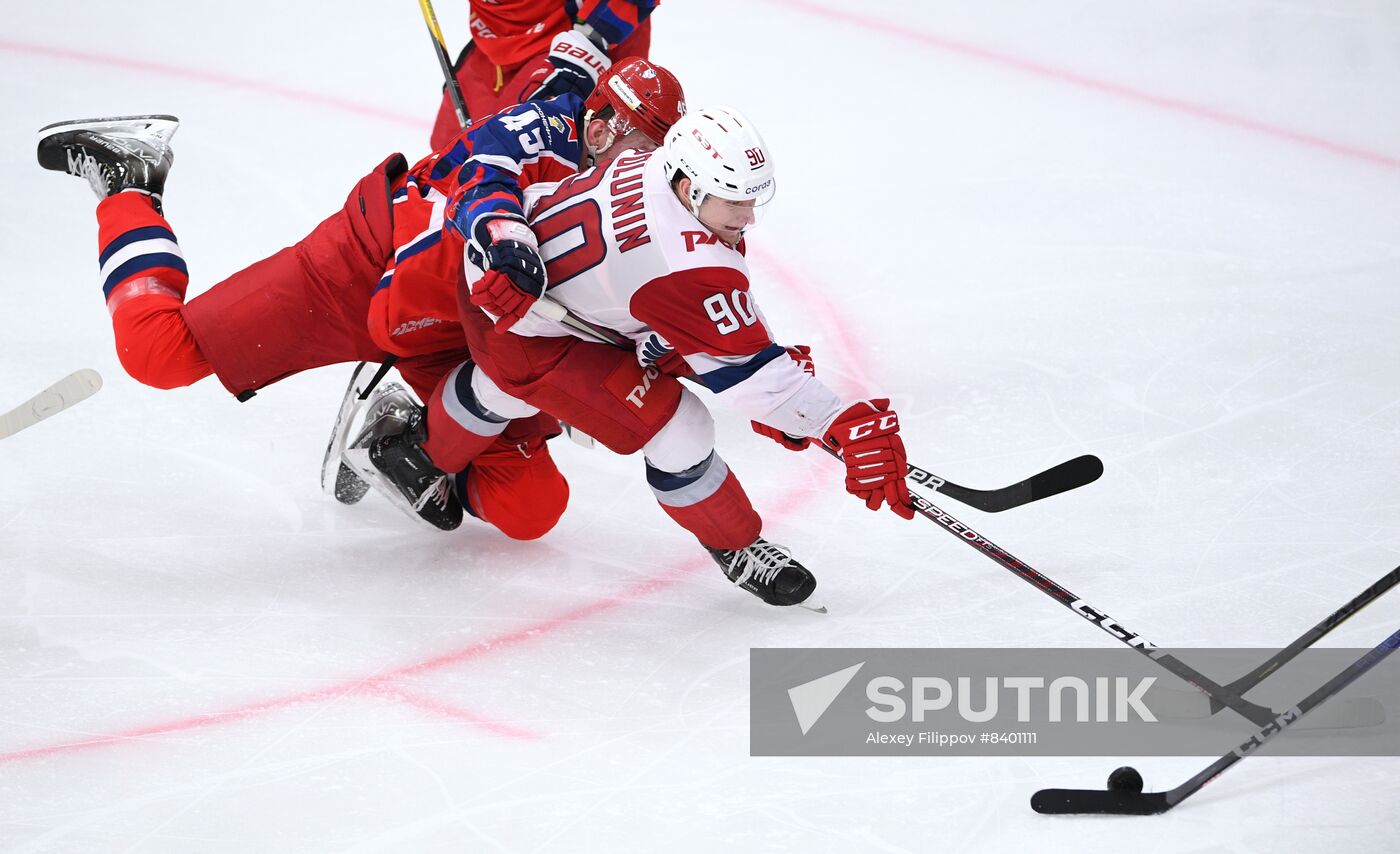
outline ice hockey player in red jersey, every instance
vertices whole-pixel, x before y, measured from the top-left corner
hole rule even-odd
[[[344,206],[300,242],[235,274],[187,302],[188,267],[161,205],[166,177],[173,160],[169,142],[179,123],[171,116],[134,116],[57,123],[41,130],[37,154],[42,167],[87,178],[100,200],[97,210],[101,275],[121,363],[131,376],[158,389],[186,386],[212,374],[243,401],[268,384],[302,370],[346,361],[382,361],[392,353],[404,378],[431,407],[406,413],[394,433],[364,437],[374,468],[390,480],[411,512],[441,529],[458,527],[464,509],[515,538],[536,538],[552,527],[567,504],[567,485],[550,458],[545,439],[559,431],[557,419],[532,416],[497,425],[488,447],[469,439],[472,466],[461,463],[457,423],[440,401],[468,351],[457,318],[455,291],[463,256],[461,241],[441,239],[446,212],[454,201],[488,210],[514,199],[533,181],[558,178],[597,158],[631,146],[655,146],[683,103],[679,85],[669,73],[640,59],[607,71],[604,82],[650,74],[649,87],[605,86],[586,102],[572,95],[522,105],[478,123],[412,168],[396,153],[355,184]]]
[[[489,116],[510,105],[570,93],[585,97],[592,87],[584,83],[575,66],[578,59],[600,50],[614,63],[628,57],[648,58],[650,42],[650,15],[659,0],[472,0],[470,7],[471,38],[453,66],[470,118]],[[430,140],[435,151],[454,137],[460,129],[451,101],[445,92]]]
[[[646,477],[662,509],[708,548],[730,580],[773,605],[805,604],[815,589],[815,578],[785,549],[763,539],[761,518],[714,445],[714,423],[704,404],[671,374],[690,372],[722,401],[754,421],[756,430],[795,450],[817,440],[840,452],[847,466],[846,488],[874,510],[886,505],[903,518],[912,518],[898,418],[885,399],[844,401],[815,377],[807,352],[777,345],[750,289],[743,236],[762,214],[776,189],[772,156],[753,124],[732,109],[691,111],[671,128],[660,151],[631,152],[555,185],[535,184],[525,195],[534,239],[520,235],[544,268],[544,277],[524,277],[511,267],[466,265],[471,302],[485,311],[474,317],[464,305],[463,321],[476,363],[469,382],[455,384],[459,404],[502,420],[547,412],[589,434],[617,453],[644,453]],[[571,328],[531,310],[545,291],[541,280],[547,280],[547,296],[586,322],[621,335],[634,348],[625,349],[586,340]]]

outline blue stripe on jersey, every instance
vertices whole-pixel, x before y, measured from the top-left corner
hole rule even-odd
[[[382,277],[373,289],[372,294],[377,293],[390,285],[394,274],[394,271],[389,271]]]
[[[431,180],[441,180],[468,160],[470,155],[468,147],[459,140],[446,152],[442,155],[434,165],[429,176]]]
[[[104,296],[110,296],[112,290],[122,281],[146,269],[161,268],[169,268],[174,269],[188,276],[188,271],[184,259],[177,255],[166,253],[153,253],[138,256],[117,267],[106,279],[103,286]]]
[[[135,242],[148,239],[167,239],[173,242],[177,242],[174,233],[167,228],[160,226],[146,226],[125,232],[112,241],[102,252],[99,257],[99,267],[103,265],[114,255],[122,249]]]
[[[404,247],[396,255],[396,264],[401,264],[408,259],[429,249],[438,244],[442,238],[441,230],[433,232],[416,242]]]
[[[775,343],[770,345],[743,364],[727,366],[698,376],[701,381],[710,391],[717,393],[725,391],[749,378],[765,365],[785,354],[785,348]]]

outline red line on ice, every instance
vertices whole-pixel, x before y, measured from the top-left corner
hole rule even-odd
[[[429,697],[400,689],[384,687],[374,692],[378,695],[401,702],[437,716],[460,721],[505,737],[522,740],[538,740],[543,737],[540,733],[511,724],[482,716],[473,711]]]
[[[837,386],[833,379],[839,369],[853,375],[859,388],[843,382],[837,391],[845,392],[848,399],[874,393],[883,393],[865,370],[857,341],[859,337],[851,330],[851,325],[827,297],[827,290],[810,276],[783,263],[775,253],[754,247],[748,250],[754,260],[770,270],[783,288],[801,297],[802,301],[816,316],[817,321],[824,329],[827,340],[836,351],[836,358],[830,360],[824,353],[814,352],[814,360],[819,376],[830,385]],[[832,373],[823,373],[823,365],[832,365]]]
[[[553,616],[431,658],[368,676],[343,680],[332,685],[213,712],[172,719],[64,743],[0,753],[0,765],[58,754],[90,749],[119,742],[138,741],[157,736],[204,728],[286,709],[293,706],[354,696],[382,696],[409,702],[416,707],[485,728],[497,734],[518,738],[534,738],[534,733],[475,713],[431,701],[408,693],[395,682],[476,660],[538,638],[678,583],[687,573],[710,563],[707,558],[687,562],[679,568],[633,584],[613,596],[601,598]]]
[[[1154,93],[1045,64],[1026,58],[934,34],[910,29],[898,22],[878,19],[801,0],[766,0],[771,4],[790,8],[815,17],[824,18],[926,46],[1119,98],[1268,136],[1303,146],[1393,169],[1400,169],[1400,157],[1370,150],[1228,112],[1208,106]]]

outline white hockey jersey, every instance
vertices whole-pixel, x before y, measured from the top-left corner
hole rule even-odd
[[[591,324],[616,331],[632,340],[641,352],[674,347],[709,390],[742,415],[796,436],[820,437],[844,405],[826,385],[804,372],[773,340],[752,293],[742,245],[731,249],[701,225],[671,190],[661,154],[627,152],[610,162],[555,184],[535,184],[526,194],[526,210],[548,269],[548,296]],[[531,312],[513,326],[510,334],[557,337],[576,334],[570,328]]]

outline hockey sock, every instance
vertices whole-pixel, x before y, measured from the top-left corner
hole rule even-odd
[[[136,191],[123,191],[104,200],[96,207],[99,227],[100,275],[109,309],[112,313],[128,299],[158,293],[183,301],[188,283],[188,271],[174,234],[164,217],[156,211],[150,195]]]
[[[713,452],[703,462],[681,473],[664,472],[647,463],[647,479],[661,507],[672,519],[695,535],[703,545],[713,549],[735,550],[748,547],[758,538],[763,523],[737,479],[717,453]]]
[[[128,374],[144,384],[164,389],[186,386],[213,373],[181,315],[188,281],[187,267],[169,224],[156,210],[150,195],[137,191],[125,191],[103,200],[98,206],[100,275],[112,320],[117,354]]]
[[[493,444],[510,421],[493,413],[480,404],[471,388],[471,377],[475,366],[467,361],[441,380],[428,401],[427,439],[422,447],[436,467],[445,472],[459,472],[467,468],[471,461]]]

